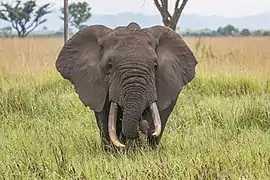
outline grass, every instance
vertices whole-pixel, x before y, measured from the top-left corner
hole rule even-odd
[[[184,89],[171,116],[160,145],[156,150],[140,149],[129,152],[120,152],[114,155],[101,151],[98,129],[92,112],[81,104],[70,83],[62,79],[54,68],[54,62],[63,42],[58,39],[47,39],[7,39],[1,39],[0,48],[0,143],[0,178],[5,179],[138,179],[269,179],[270,175],[270,53],[270,39],[264,38],[208,38],[200,39],[188,38],[187,41],[199,60],[196,79]]]

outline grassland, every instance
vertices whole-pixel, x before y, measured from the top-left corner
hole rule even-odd
[[[81,104],[70,83],[62,79],[54,68],[55,59],[62,45],[62,40],[56,39],[0,39],[0,178],[5,179],[146,179],[269,179],[270,175],[270,51],[270,38],[260,37],[242,38],[212,38],[196,39],[190,38],[186,40],[198,58],[197,76],[191,84],[184,89],[171,117],[160,145],[156,150],[142,149],[126,153],[118,153],[114,155],[101,151],[98,131],[92,112]]]

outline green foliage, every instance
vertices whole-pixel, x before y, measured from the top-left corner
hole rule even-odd
[[[10,23],[13,28],[17,31],[18,37],[26,37],[26,36],[40,25],[46,22],[48,20],[43,18],[43,17],[48,14],[52,12],[49,9],[50,3],[45,4],[38,8],[37,7],[36,1],[32,0],[22,3],[22,2],[18,0],[14,6],[7,3],[2,3],[1,5],[2,9],[0,11],[0,19],[4,20]]]
[[[269,79],[252,78],[247,76],[209,75],[198,75],[191,84],[184,89],[167,125],[161,144],[156,150],[150,150],[142,147],[137,150],[110,154],[101,151],[98,129],[92,112],[83,106],[70,83],[60,77],[59,73],[50,73],[27,75],[12,75],[2,69],[1,73],[0,90],[0,143],[0,176],[4,179],[138,179],[267,179],[270,175],[269,157],[270,139],[270,92]]]
[[[68,17],[70,24],[78,29],[81,29],[82,23],[86,22],[91,16],[90,9],[91,11],[91,8],[87,2],[80,2],[76,3],[72,3],[68,5],[68,11],[69,17]],[[64,13],[63,8],[61,8],[61,12]],[[62,19],[63,21],[63,17],[59,17]]]

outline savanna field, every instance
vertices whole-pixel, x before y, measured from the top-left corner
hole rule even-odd
[[[55,38],[49,39],[0,39],[0,179],[135,179],[270,179],[270,49],[270,38],[262,37],[251,37],[247,38],[235,37],[229,38],[185,38],[198,60],[196,78],[184,89],[179,97],[178,103],[171,115],[160,145],[154,150],[143,148],[131,151],[111,154],[101,150],[98,128],[92,112],[83,106],[70,83],[62,78],[53,65],[64,40]]]

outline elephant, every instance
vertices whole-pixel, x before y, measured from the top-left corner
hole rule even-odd
[[[145,133],[147,140],[147,144],[151,147],[155,147],[159,144],[169,117],[175,106],[179,95],[183,88],[195,78],[195,69],[198,62],[193,53],[181,36],[170,28],[160,25],[143,28],[136,22],[131,22],[125,26],[120,26],[113,29],[103,25],[90,25],[74,34],[63,46],[58,55],[55,65],[56,68],[63,78],[71,82],[79,98],[83,105],[93,111],[103,144],[115,147],[126,147],[127,141],[133,141],[139,138],[139,131],[138,127]]]

